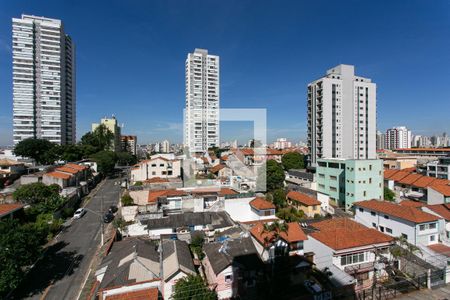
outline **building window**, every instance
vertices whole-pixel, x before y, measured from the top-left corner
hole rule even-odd
[[[431,243],[432,242],[435,241],[435,235],[431,235],[430,238]]]
[[[153,170],[152,175],[156,175],[156,172],[154,171]]]
[[[332,191],[336,192],[337,191],[336,187],[331,187],[330,185],[330,191]]]
[[[392,234],[392,229],[387,227],[386,228],[386,232],[390,234]]]
[[[225,282],[229,283],[232,282],[232,274],[228,274],[230,275],[225,275]]]
[[[151,167],[156,167],[156,164],[152,164]]]
[[[366,197],[367,195],[366,191],[363,191],[363,197]]]
[[[403,233],[400,235],[405,239],[407,240],[408,239],[408,235]]]
[[[318,176],[319,174],[319,178],[324,178],[326,176],[323,174],[319,173]]]
[[[429,229],[435,229],[436,227],[436,223],[433,223],[429,224]]]
[[[364,209],[362,208],[357,209],[361,212],[364,212]]]
[[[388,215],[384,215],[385,220],[386,219],[389,219],[389,216]]]
[[[426,230],[425,229],[425,225],[423,224],[419,226],[419,230],[422,231]]]
[[[337,176],[330,175],[330,179],[336,181],[337,180]]]
[[[374,216],[376,216],[376,213],[372,211],[371,210],[371,215]]]
[[[365,257],[364,253],[359,253],[357,254],[353,254],[345,255],[341,256],[341,265],[344,266],[346,265],[360,263],[365,261]]]
[[[385,231],[385,228],[383,226],[379,226],[380,231],[383,232]]]
[[[372,223],[372,225],[374,228],[378,228],[377,227],[376,223]]]

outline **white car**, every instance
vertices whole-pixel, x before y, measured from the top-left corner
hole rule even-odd
[[[76,210],[73,216],[73,219],[80,219],[86,212],[86,210],[82,208],[80,208]]]

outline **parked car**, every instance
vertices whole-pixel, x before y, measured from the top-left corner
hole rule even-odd
[[[73,216],[73,219],[79,219],[85,214],[86,214],[87,211],[83,208],[80,208],[76,210]]]
[[[110,206],[108,211],[114,214],[115,213],[118,211],[118,207],[114,205]]]
[[[104,215],[103,219],[104,223],[110,223],[114,218],[114,214],[110,212],[108,212]]]

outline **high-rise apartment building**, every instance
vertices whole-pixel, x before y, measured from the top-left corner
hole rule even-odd
[[[315,168],[318,158],[376,159],[376,85],[370,79],[354,75],[354,66],[341,64],[327,71],[325,76],[308,84],[308,145],[310,152],[310,165]]]
[[[28,138],[38,138],[45,139],[58,144],[70,144],[75,143],[76,135],[75,57],[74,45],[70,37],[64,31],[63,25],[60,20],[34,16],[22,15],[21,19],[17,18],[12,18],[13,68],[13,132],[14,144]]]
[[[133,155],[136,155],[137,153],[137,136],[131,135],[122,135],[120,139],[121,139],[121,151],[128,152]]]
[[[386,149],[386,135],[380,131],[377,131],[376,136],[376,149],[379,150]]]
[[[170,142],[168,140],[164,140],[161,144],[161,152],[165,153],[169,153],[170,151]]]
[[[219,146],[219,101],[220,103],[219,78],[219,56],[208,54],[208,51],[204,49],[195,49],[194,53],[189,53],[187,57],[185,65],[186,83],[186,102],[184,120],[184,146],[189,148],[189,152],[206,152],[210,147]]]
[[[398,126],[400,127],[395,127],[386,131],[386,148],[389,149],[411,148],[412,141],[412,137],[410,129],[409,131],[405,126]]]

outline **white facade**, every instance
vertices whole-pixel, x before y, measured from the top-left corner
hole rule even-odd
[[[32,16],[22,15],[21,19],[12,18],[13,66],[13,132],[14,144],[28,138],[38,138],[45,139],[58,144],[75,144],[76,132],[75,59],[75,50],[71,38],[65,34],[61,20]]]
[[[170,151],[170,142],[168,140],[164,140],[161,144],[160,152],[161,151],[163,153],[169,153]]]
[[[355,221],[359,222],[359,223],[368,227],[372,227],[384,233],[393,237],[405,237],[409,243],[418,246],[425,246],[438,243],[439,233],[439,226],[438,221],[420,223],[416,223],[390,215],[365,208],[359,207],[355,207]]]
[[[327,71],[327,75],[309,84],[308,85],[308,145],[311,157],[311,165],[315,166],[318,158],[376,159],[376,84],[371,82],[371,79],[355,76],[354,71],[354,66],[348,65],[339,65]]]
[[[194,53],[189,53],[186,60],[186,102],[184,120],[184,146],[189,148],[189,152],[204,152],[209,148],[215,146],[219,146],[219,105],[220,99],[219,82],[219,56],[208,54],[208,51],[203,49],[195,49]]]
[[[143,161],[134,167],[131,171],[131,182],[144,181],[156,177],[169,179],[172,178],[177,178],[181,176],[181,160],[169,160],[161,157],[157,157],[152,159]]]
[[[292,143],[285,138],[279,138],[274,142],[273,147],[273,148],[278,149],[283,149],[290,148],[292,147]]]
[[[405,126],[401,126],[399,127],[395,127],[391,129],[388,129],[386,133],[386,140],[385,144],[387,149],[411,148],[412,142],[412,137],[410,129],[409,131]]]

